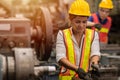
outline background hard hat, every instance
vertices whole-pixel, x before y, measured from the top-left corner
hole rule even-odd
[[[102,0],[99,5],[99,7],[104,8],[113,9],[113,4],[111,0]]]
[[[69,14],[79,15],[84,16],[90,16],[90,10],[89,6],[87,2],[83,0],[75,0],[71,5],[69,10]]]

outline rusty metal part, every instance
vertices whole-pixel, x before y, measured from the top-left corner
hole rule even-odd
[[[42,32],[42,36],[41,40],[35,40],[35,44],[36,48],[37,56],[39,60],[48,60],[48,59],[50,56],[52,47],[52,43],[53,29],[52,19],[49,11],[46,7],[42,7],[42,5],[37,11],[35,15],[35,21],[34,19],[35,24],[33,25],[38,26],[39,26]],[[39,32],[39,29],[38,30]]]
[[[42,39],[42,31],[40,26],[36,26],[35,28],[31,28],[31,38],[39,41]]]
[[[23,43],[23,46],[26,47],[31,47],[31,37],[30,26],[31,28],[30,20],[26,18],[20,18],[22,19],[14,18],[8,18],[10,19],[6,18],[4,19],[0,19],[0,41],[2,44],[2,48],[6,48],[6,47],[10,48],[14,47],[15,44],[15,48],[16,47],[22,47],[18,45],[20,44],[18,43]],[[2,29],[2,27],[6,27],[6,30]],[[12,43],[12,46],[10,42],[13,42],[14,44],[14,45]]]
[[[33,54],[33,50],[30,48],[16,48],[14,49],[15,55],[15,66],[16,80],[28,80],[31,75],[33,75],[34,71],[34,65]]]

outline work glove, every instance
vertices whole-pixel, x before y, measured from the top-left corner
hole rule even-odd
[[[100,74],[100,69],[99,64],[91,64],[91,68],[93,69],[88,72],[90,73],[93,80],[99,80]]]
[[[93,80],[90,74],[88,72],[84,78],[84,80]]]
[[[80,79],[87,80],[92,80],[92,79],[89,74],[86,73],[82,68],[78,68],[78,70],[76,72],[78,75]]]
[[[99,30],[101,30],[102,26],[102,25],[98,23],[94,25],[96,29],[97,28]]]

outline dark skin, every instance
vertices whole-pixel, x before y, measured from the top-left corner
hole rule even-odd
[[[79,45],[80,45],[82,36],[84,33],[87,25],[87,21],[88,17],[86,16],[77,16],[71,20],[71,25],[73,33],[78,44]],[[70,63],[66,58],[63,58],[58,62],[65,67],[74,71],[76,71],[78,68],[79,67],[75,65]],[[98,64],[99,56],[93,56],[91,59],[91,61],[95,63],[96,64]]]

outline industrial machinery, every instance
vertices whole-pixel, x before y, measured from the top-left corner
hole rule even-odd
[[[51,17],[55,15],[55,13],[53,14],[50,13],[49,7],[44,5],[45,6],[40,6],[36,11],[35,15],[33,16],[34,18],[35,19],[31,20],[21,17],[23,18],[10,18],[0,19],[0,80],[58,80],[59,66],[56,64],[55,57],[52,56],[52,58],[51,58],[51,54],[54,53],[56,35],[58,30],[61,29],[65,29],[63,28],[67,26],[58,25],[59,21],[58,17]],[[114,66],[108,66],[105,65],[100,68],[101,73],[105,73],[103,74],[107,79],[111,78],[108,76],[115,76],[110,80],[117,80],[116,73],[118,70],[119,69]],[[106,79],[103,77],[102,76],[100,80]],[[65,22],[64,19],[63,22]],[[59,27],[63,26],[62,27],[62,28]]]
[[[52,38],[53,40],[53,25],[51,15],[49,11],[46,7],[42,7],[42,5],[37,11],[35,14],[33,22],[33,26],[32,29],[33,27],[32,34],[33,32],[32,39],[34,40],[35,44],[34,46],[36,50],[37,54],[37,56],[38,56],[40,60],[47,60],[49,58],[51,51],[53,42]],[[46,53],[48,54],[45,54]]]
[[[51,43],[52,45],[51,35],[52,37],[50,30],[51,29],[50,27],[49,31],[43,32],[46,34],[43,34],[43,33],[40,27],[33,28],[29,19],[23,18],[20,19],[16,18],[9,18],[7,19],[0,19],[0,80],[27,80],[32,79],[38,76],[40,77],[40,75],[44,75],[44,72],[48,72],[46,73],[52,72],[56,72],[56,67],[54,62],[50,63],[50,62],[48,63],[47,61],[50,56],[51,50],[52,48]],[[43,80],[44,79],[39,79],[39,80]],[[34,40],[34,42],[31,41]],[[55,65],[52,65],[53,64]]]

